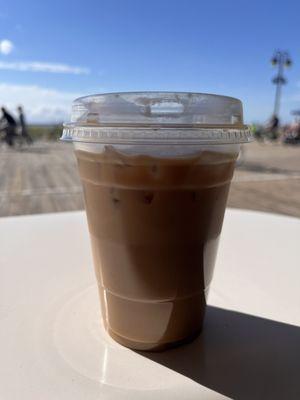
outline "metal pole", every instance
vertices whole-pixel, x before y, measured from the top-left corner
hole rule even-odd
[[[276,51],[271,61],[274,66],[278,66],[278,70],[277,74],[272,80],[272,81],[276,86],[275,95],[274,108],[273,115],[277,117],[279,116],[280,102],[281,98],[282,86],[287,83],[287,82],[284,76],[284,68],[286,67],[290,67],[292,63],[292,62],[289,56],[288,52],[279,50],[277,51]]]
[[[283,75],[283,70],[284,62],[282,54],[280,52],[278,63],[278,73],[277,78],[275,95],[274,110],[273,115],[277,116],[279,115],[280,101],[281,97],[283,80],[284,80]]]

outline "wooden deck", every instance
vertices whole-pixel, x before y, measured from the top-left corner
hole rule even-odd
[[[30,147],[17,150],[12,150],[3,145],[0,150],[0,216],[67,211],[82,209],[84,205],[81,187],[76,168],[76,163],[71,144],[39,142]],[[254,143],[244,147],[242,161],[236,170],[229,197],[229,206],[279,213],[300,217],[300,148],[269,144],[264,146]]]
[[[0,153],[0,216],[67,211],[82,209],[84,206],[81,187],[78,175],[76,169],[76,161],[73,155],[73,150],[71,145],[64,145],[60,143],[37,143],[32,146],[22,150],[10,150],[3,146]]]

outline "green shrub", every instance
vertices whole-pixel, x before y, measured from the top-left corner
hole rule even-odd
[[[29,135],[34,139],[32,140],[58,140],[61,135],[62,131],[63,128],[61,124],[56,124],[58,125],[28,125],[28,131]]]

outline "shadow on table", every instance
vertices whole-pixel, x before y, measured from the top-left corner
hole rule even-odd
[[[198,383],[234,399],[264,399],[281,400],[286,399],[293,400],[300,399],[300,328],[298,327],[253,316],[209,306],[207,310],[205,325],[202,335],[192,343],[175,349],[160,353],[138,352],[144,356],[173,370],[193,380]]]

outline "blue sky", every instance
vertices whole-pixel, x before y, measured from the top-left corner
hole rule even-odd
[[[17,104],[23,103],[31,121],[40,122],[57,121],[67,119],[72,99],[77,96],[100,92],[150,90],[196,91],[223,94],[240,98],[244,102],[245,122],[265,121],[272,114],[274,90],[271,79],[275,72],[269,61],[275,49],[288,50],[294,62],[293,67],[285,72],[289,83],[284,88],[281,109],[281,115],[284,120],[290,120],[290,110],[300,107],[300,2],[288,0],[284,2],[256,0],[249,1],[154,0],[150,2],[141,0],[55,1],[13,0],[0,6],[0,104],[5,104],[13,110]]]

